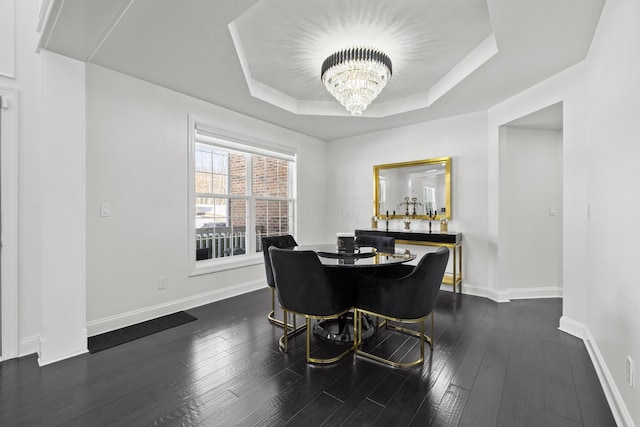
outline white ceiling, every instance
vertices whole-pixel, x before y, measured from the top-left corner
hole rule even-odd
[[[585,58],[604,0],[199,0],[55,0],[42,3],[49,6],[42,32],[41,47],[77,59],[109,68],[290,129],[325,140],[335,139],[485,109],[547,78]],[[322,60],[332,52],[352,45],[367,45],[386,51],[393,63],[393,76],[386,88],[361,117],[351,117],[323,88],[319,76]]]
[[[350,114],[336,102],[320,82],[320,66],[329,55],[349,47],[366,46],[383,51],[392,59],[394,76],[365,114],[370,117],[382,117],[427,107],[494,55],[497,51],[486,0],[461,0],[412,2],[411,14],[407,13],[406,3],[385,0],[349,1],[338,0],[318,2],[281,0],[262,0],[229,25],[251,95],[298,114],[345,116]]]

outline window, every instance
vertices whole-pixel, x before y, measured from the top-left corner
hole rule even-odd
[[[433,212],[438,213],[438,208],[436,204],[435,188],[425,185],[423,188],[423,197],[425,201],[425,212],[428,213]]]
[[[190,257],[196,270],[206,267],[237,266],[237,261],[258,262],[263,259],[255,255],[262,251],[260,238],[267,236],[293,234],[293,214],[295,210],[293,192],[294,185],[295,155],[215,132],[204,130],[196,123],[192,146],[193,159],[191,180],[192,196],[190,200],[191,221],[190,232],[193,236]]]

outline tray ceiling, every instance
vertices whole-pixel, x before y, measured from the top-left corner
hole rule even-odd
[[[40,47],[89,63],[101,66],[324,140],[328,140],[486,109],[584,59],[591,41],[604,0],[446,0],[351,0],[347,2],[340,0],[52,0],[44,11]],[[320,63],[332,52],[352,45],[365,45],[382,49],[392,58],[394,73],[388,85],[361,117],[352,117],[327,93],[320,80]]]

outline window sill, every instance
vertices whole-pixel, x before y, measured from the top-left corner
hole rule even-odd
[[[262,254],[261,253],[252,255],[240,256],[211,260],[197,261],[195,267],[192,268],[189,274],[189,277],[213,273],[261,264],[264,262]]]

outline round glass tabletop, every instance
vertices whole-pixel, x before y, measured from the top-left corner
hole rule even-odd
[[[393,253],[378,252],[374,247],[362,247],[352,253],[339,251],[337,250],[336,245],[330,244],[321,244],[319,245],[304,245],[295,247],[295,250],[311,250],[316,252],[322,264],[329,267],[333,266],[338,267],[378,267],[408,262],[415,259],[416,255],[411,253],[407,250],[397,250]]]

